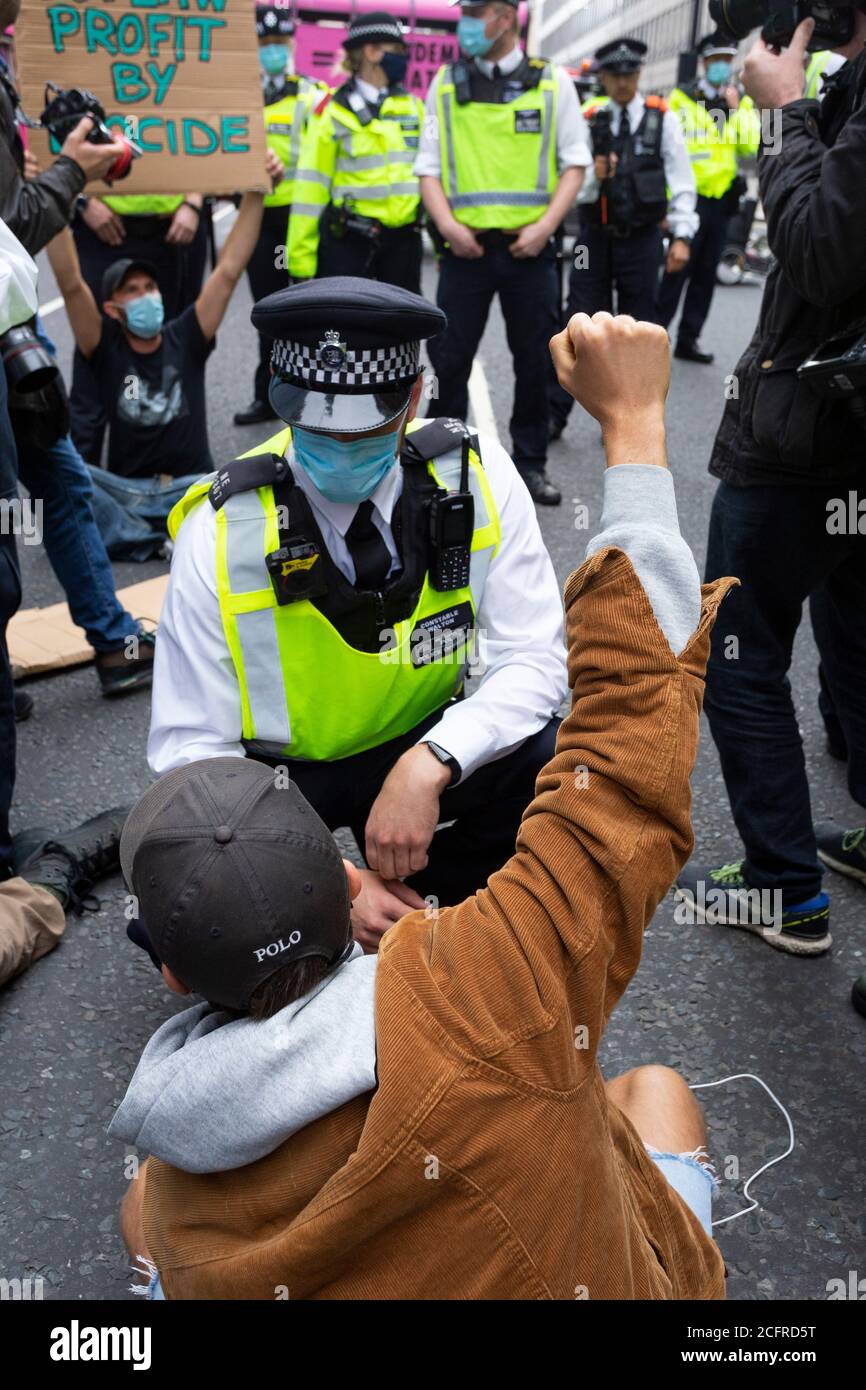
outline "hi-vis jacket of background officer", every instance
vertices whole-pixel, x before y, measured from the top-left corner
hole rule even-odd
[[[693,168],[699,196],[715,199],[724,197],[738,175],[738,159],[756,156],[760,143],[760,117],[751,98],[747,95],[742,97],[739,106],[731,110],[726,120],[721,121],[716,113],[727,110],[727,105],[721,96],[715,99],[699,81],[671,91],[667,103],[680,119]]]
[[[281,159],[285,169],[284,176],[272,193],[264,198],[264,207],[282,207],[291,203],[294,177],[300,151],[302,136],[312,109],[327,93],[326,85],[299,75],[288,74],[278,95],[264,106],[264,116],[268,148]]]
[[[419,213],[419,185],[413,170],[423,118],[423,106],[420,99],[401,88],[391,88],[374,114],[353,79],[315,106],[302,141],[292,192],[288,258],[291,277],[309,278],[316,274],[320,219],[328,206],[342,207],[391,229],[415,224]]]
[[[403,458],[373,493],[374,518],[392,557],[392,569],[381,594],[363,594],[354,588],[354,570],[345,537],[358,508],[326,501],[293,459],[288,429],[253,453],[287,458],[295,484],[271,481],[234,494],[217,511],[208,499],[213,475],[194,487],[173,512],[169,528],[177,543],[161,622],[148,757],[156,774],[196,758],[245,753],[327,760],[357,753],[405,733],[439,709],[443,717],[425,736],[443,744],[466,775],[544,728],[566,693],[561,598],[531,501],[507,454],[495,440],[476,441],[468,458],[475,513],[469,584],[463,589],[438,594],[428,571],[424,502],[437,488],[458,486],[462,436],[440,432],[436,457],[428,461],[430,422],[418,422],[406,435],[419,440],[420,459]],[[318,547],[327,593],[314,599],[278,605],[265,558],[284,543],[285,528],[302,530]],[[480,658],[484,672],[467,700],[448,704],[462,686],[465,665],[476,668]],[[482,637],[473,647],[461,638],[472,630]]]

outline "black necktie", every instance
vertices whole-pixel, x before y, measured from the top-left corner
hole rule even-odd
[[[631,133],[630,126],[630,120],[627,108],[623,108],[621,112],[621,117],[618,135],[618,143],[620,151],[624,150],[627,145]]]
[[[493,67],[492,76],[493,80],[499,80],[502,75],[500,67],[495,63]]]
[[[346,534],[346,542],[355,570],[355,584],[357,588],[368,591],[379,591],[385,583],[391,564],[391,557],[387,546],[373,519],[373,503],[369,499],[362,502]]]

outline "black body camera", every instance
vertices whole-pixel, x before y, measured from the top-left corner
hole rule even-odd
[[[281,606],[322,596],[327,592],[327,584],[319,548],[303,536],[290,536],[280,548],[266,557],[266,563],[278,603]]]
[[[61,147],[69,135],[84,118],[89,117],[94,127],[86,139],[95,145],[111,143],[115,140],[122,140],[125,146],[124,152],[115,162],[104,180],[109,185],[128,176],[134,159],[141,157],[142,149],[138,144],[119,132],[112,132],[106,124],[106,113],[98,99],[93,93],[83,89],[62,90],[52,83],[47,83],[45,93],[46,105],[41,117],[41,124]]]
[[[861,7],[856,0],[845,0],[840,4],[827,4],[820,0],[710,0],[710,13],[719,28],[741,40],[759,26],[765,43],[776,48],[787,47],[799,23],[810,17],[815,20],[815,28],[808,49],[813,52],[845,46],[853,37],[855,21],[854,8]]]

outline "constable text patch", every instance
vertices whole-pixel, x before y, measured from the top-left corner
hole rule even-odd
[[[411,660],[414,667],[425,666],[436,661],[446,661],[465,646],[471,639],[473,627],[472,605],[468,601],[453,606],[418,622],[410,635]]]
[[[537,110],[519,110],[514,113],[515,119],[515,133],[541,133],[542,127],[541,112]]]

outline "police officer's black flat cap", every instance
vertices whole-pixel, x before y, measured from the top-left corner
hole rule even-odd
[[[424,298],[409,291],[372,280],[353,277],[334,277],[310,282],[277,292],[255,304],[251,320],[260,334],[273,340],[270,400],[275,411],[287,424],[336,433],[360,433],[392,422],[405,410],[420,369],[420,343],[442,331],[447,321],[443,312]]]
[[[351,22],[343,46],[347,51],[370,43],[395,42],[406,43],[406,30],[396,17],[384,11],[356,15]]]
[[[637,71],[642,66],[648,51],[647,45],[640,40],[629,37],[621,37],[607,43],[598,49],[595,56],[600,68],[616,74],[625,74]]]
[[[295,31],[295,26],[291,13],[286,9],[273,4],[256,4],[256,24],[257,34],[259,38],[274,36],[279,38],[293,35]]]
[[[705,57],[713,53],[725,54],[733,56],[737,55],[739,48],[738,41],[722,30],[718,30],[702,38],[697,49],[699,55]]]

